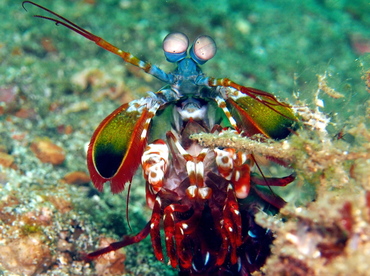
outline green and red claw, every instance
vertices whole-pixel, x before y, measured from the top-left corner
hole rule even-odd
[[[124,188],[125,183],[130,182],[141,161],[141,157],[145,147],[151,120],[159,106],[158,104],[152,104],[152,100],[144,98],[121,106],[104,119],[95,131],[88,148],[87,161],[88,168],[93,182],[96,188],[101,191],[105,182],[109,182],[113,193],[121,192]]]

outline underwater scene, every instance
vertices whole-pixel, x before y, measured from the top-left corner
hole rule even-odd
[[[255,275],[370,275],[370,80],[370,3],[366,0],[276,0],[184,1],[82,0],[24,1],[2,0],[0,33],[0,275]]]

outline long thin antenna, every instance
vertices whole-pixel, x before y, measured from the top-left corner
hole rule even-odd
[[[22,7],[27,11],[25,4],[30,4],[35,6],[57,17],[57,19],[50,17],[39,15],[32,15],[35,17],[55,22],[56,25],[61,25],[73,31],[95,43],[102,48],[115,54],[119,56],[126,62],[136,66],[140,68],[149,74],[167,83],[171,83],[172,81],[171,75],[168,74],[156,66],[149,63],[141,60],[129,52],[124,51],[111,44],[102,38],[91,33],[74,23],[60,15],[42,6],[31,1],[22,1]]]

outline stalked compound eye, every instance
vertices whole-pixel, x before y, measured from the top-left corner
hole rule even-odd
[[[192,59],[196,62],[201,65],[212,58],[213,58],[216,53],[217,49],[215,41],[210,37],[205,35],[201,35],[203,36],[200,36],[195,40],[193,45],[190,51],[190,55]]]
[[[166,36],[163,42],[163,48],[167,61],[172,62],[177,62],[185,58],[187,54],[188,44],[189,46],[189,41],[186,35],[182,33],[178,32],[174,33],[171,33]]]

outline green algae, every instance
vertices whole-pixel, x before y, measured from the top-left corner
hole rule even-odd
[[[24,235],[28,235],[40,233],[42,228],[40,226],[36,225],[24,225],[22,228],[22,234]]]
[[[75,251],[89,252],[95,249],[99,233],[119,239],[121,235],[139,231],[145,224],[151,212],[145,209],[145,196],[140,172],[132,185],[129,212],[130,221],[133,231],[129,232],[125,217],[126,195],[112,195],[108,190],[99,195],[91,186],[68,186],[59,182],[66,173],[77,170],[86,172],[85,157],[85,145],[89,140],[95,127],[121,103],[144,96],[146,91],[155,91],[161,87],[161,83],[136,71],[131,65],[123,65],[120,59],[60,26],[31,17],[41,11],[27,4],[28,13],[22,9],[20,1],[2,0],[0,10],[4,16],[0,29],[0,88],[2,94],[4,87],[16,87],[19,91],[14,108],[0,117],[0,142],[9,154],[15,157],[16,170],[0,167],[1,181],[0,188],[2,203],[10,203],[10,193],[19,193],[10,212],[26,213],[31,210],[37,212],[44,207],[52,208],[57,215],[45,233],[45,226],[24,226],[28,233],[40,233],[51,236],[54,242],[48,244],[55,255],[62,254],[56,245],[61,233],[67,229],[83,228],[86,236],[77,240]],[[241,84],[269,91],[294,104],[298,98],[301,105],[308,104],[312,113],[316,107],[314,101],[317,90],[317,75],[327,74],[328,85],[346,96],[337,100],[321,92],[320,97],[326,105],[319,109],[331,119],[328,129],[327,140],[342,131],[355,137],[351,143],[344,139],[332,141],[331,150],[366,152],[364,139],[369,120],[369,96],[363,76],[369,69],[369,55],[357,52],[354,43],[370,43],[365,39],[370,37],[367,1],[308,1],[300,2],[291,0],[271,1],[205,1],[199,2],[159,1],[96,1],[95,5],[87,2],[70,0],[44,1],[36,1],[118,46],[169,71],[173,66],[165,62],[161,48],[162,39],[169,31],[183,31],[192,39],[201,34],[211,35],[219,46],[217,56],[203,67],[205,73],[214,77],[228,77]],[[149,239],[126,249],[126,270],[132,275],[176,275],[175,271],[154,259]],[[66,161],[59,166],[41,163],[29,149],[29,143],[36,138],[47,136],[66,151]],[[339,179],[339,182],[328,181],[323,189],[340,190],[347,179],[356,187],[349,175],[350,168],[355,162],[357,177],[365,177],[366,162],[357,159],[344,161],[343,170],[338,174],[332,163],[326,163],[326,179]],[[322,173],[308,170],[310,164],[295,162],[299,183],[291,189],[294,194],[306,193],[305,199],[312,197],[312,186],[316,188],[322,184]],[[306,128],[299,138],[292,137],[296,160],[308,160],[310,156],[307,151],[299,150],[309,145],[314,153],[323,147],[319,132]],[[90,80],[85,87],[73,78],[87,80],[81,73],[86,70],[97,70],[110,77],[108,83],[99,85]],[[74,262],[75,270],[49,267],[42,271],[43,275],[92,274],[92,270],[87,269]],[[46,200],[51,195],[56,198],[70,198],[74,210],[63,214]],[[125,87],[116,98],[106,91],[121,84]],[[33,111],[26,119],[16,116],[16,112],[23,108]],[[55,51],[47,51],[41,42],[45,39],[55,47]],[[60,129],[68,125],[74,130],[70,135]],[[292,196],[299,206],[305,200]],[[354,37],[364,38],[366,42],[357,42]],[[80,226],[71,226],[71,221],[77,221]],[[342,200],[346,201],[346,193],[340,193]],[[363,133],[358,129],[363,122]],[[4,270],[4,276],[12,272]],[[362,178],[355,182],[366,181]]]

